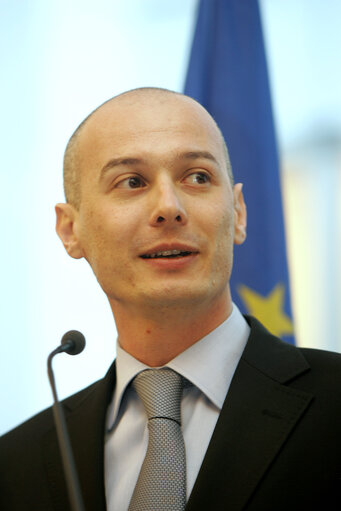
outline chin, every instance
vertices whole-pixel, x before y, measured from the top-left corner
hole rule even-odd
[[[182,308],[186,307],[188,308],[204,302],[210,301],[209,294],[206,289],[192,289],[188,286],[184,286],[183,288],[179,288],[179,286],[168,286],[164,289],[154,289],[149,293],[144,291],[141,302],[145,305],[149,305],[164,308]]]

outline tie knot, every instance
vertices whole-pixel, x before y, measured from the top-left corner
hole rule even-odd
[[[133,381],[133,385],[137,393],[144,405],[147,414],[148,420],[155,417],[171,419],[181,424],[181,416],[180,405],[184,381],[182,376],[169,368],[161,369],[147,369],[138,374]]]

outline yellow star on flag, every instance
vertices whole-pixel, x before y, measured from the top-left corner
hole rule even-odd
[[[263,296],[244,285],[238,286],[238,291],[249,313],[257,318],[270,332],[279,337],[293,334],[293,325],[291,319],[283,310],[285,285],[278,283],[273,289],[268,296]]]

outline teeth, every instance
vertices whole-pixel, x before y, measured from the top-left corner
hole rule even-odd
[[[183,251],[176,249],[171,250],[159,251],[158,252],[150,254],[141,257],[148,258],[163,257],[180,255],[181,254],[189,254],[189,252],[187,251]]]
[[[175,250],[170,250],[160,251],[153,254],[150,254],[150,257],[157,257],[174,255],[178,255],[182,252],[179,250],[173,249]]]
[[[179,250],[173,249],[175,250],[169,250],[158,252],[157,251],[156,256],[162,256],[177,255],[181,253],[181,251]]]

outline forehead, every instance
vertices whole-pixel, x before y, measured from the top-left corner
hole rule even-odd
[[[218,160],[224,165],[224,153],[221,135],[212,118],[203,107],[189,98],[177,94],[155,95],[139,95],[117,97],[100,107],[88,120],[83,129],[79,139],[79,151],[80,165],[83,172],[90,166],[92,170],[100,168],[109,159],[115,157],[143,155],[148,156],[162,157],[181,150],[205,150],[213,152]]]

